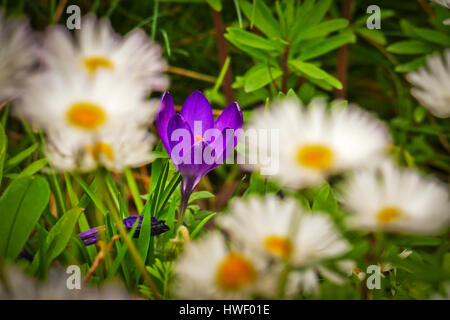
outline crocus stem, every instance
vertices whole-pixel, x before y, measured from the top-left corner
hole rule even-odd
[[[190,194],[187,195],[182,192],[179,210],[179,215],[177,221],[177,225],[175,230],[179,230],[177,229],[182,225],[184,218],[184,214],[186,210],[188,203],[190,195]]]
[[[175,233],[182,224],[184,219],[184,214],[187,208],[190,196],[192,193],[195,187],[194,183],[189,179],[183,179],[181,182],[180,186],[181,192],[181,197],[179,210],[179,214],[175,231]]]

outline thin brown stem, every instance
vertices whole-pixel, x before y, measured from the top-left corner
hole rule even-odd
[[[347,84],[347,80],[348,58],[348,45],[344,45],[339,48],[338,53],[338,61],[337,66],[336,75],[338,79],[342,84],[343,88],[340,90],[335,90],[335,98],[340,99],[346,99]],[[342,7],[342,17],[349,20],[353,3],[353,0],[344,0]]]
[[[221,13],[212,9],[211,8],[211,12],[213,19],[214,27],[216,31],[216,38],[218,46],[218,52],[219,60],[221,68],[223,67],[227,58],[228,54],[227,46],[226,41],[224,35],[225,29],[222,18]],[[231,66],[229,66],[226,72],[225,76],[223,80],[222,85],[223,90],[227,104],[229,104],[234,101],[234,96],[232,88],[232,77]]]
[[[174,74],[199,80],[205,81],[206,82],[215,83],[218,79],[212,76],[203,74],[193,71],[173,66],[169,66],[167,69],[168,72]]]
[[[423,0],[418,0],[418,2],[420,5],[424,10],[430,17],[435,17],[435,14],[429,5]]]
[[[287,82],[289,73],[288,64],[288,59],[290,48],[290,47],[288,44],[285,48],[285,50],[283,56],[283,66],[282,85],[282,89],[283,93],[287,94]]]

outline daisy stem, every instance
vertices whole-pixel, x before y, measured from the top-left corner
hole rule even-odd
[[[286,287],[289,273],[290,273],[291,267],[289,263],[287,262],[286,262],[279,276],[277,292],[276,298],[280,300],[283,300],[285,296]]]

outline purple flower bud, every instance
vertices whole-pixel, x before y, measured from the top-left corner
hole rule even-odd
[[[102,226],[101,227],[97,227],[86,231],[79,234],[78,235],[83,241],[85,245],[90,245],[96,243],[98,240],[98,236],[99,232],[103,232],[106,227]],[[159,220],[154,217],[151,217],[151,236],[158,235],[167,231],[171,229],[166,225],[164,220]],[[127,230],[130,231],[133,227],[135,223],[138,218],[140,219],[138,223],[134,237],[138,237],[140,232],[141,227],[143,218],[143,215],[136,215],[123,219],[123,222]]]

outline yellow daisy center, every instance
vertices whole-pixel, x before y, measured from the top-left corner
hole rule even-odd
[[[271,235],[271,236],[266,237],[264,241],[264,245],[267,251],[272,254],[279,257],[286,258],[284,259],[289,258],[292,252],[292,245],[291,241],[287,238],[275,235]]]
[[[333,163],[334,158],[333,151],[328,147],[324,145],[316,144],[308,144],[310,145],[305,145],[299,148],[296,155],[296,159],[299,164],[305,167],[316,170],[326,170],[330,168]]]
[[[237,291],[246,285],[250,284],[256,280],[257,275],[256,271],[251,262],[241,255],[234,253],[230,253],[222,260],[219,266],[216,276],[216,280],[219,287],[224,290],[229,291]]]
[[[92,130],[97,128],[103,124],[106,120],[106,115],[103,109],[97,105],[92,103],[86,102],[80,102],[72,105],[69,109],[66,116],[69,122],[73,125],[80,128],[85,129]]]
[[[387,207],[382,209],[377,212],[376,217],[377,221],[382,224],[389,223],[399,218],[403,215],[401,211],[398,209],[394,207]]]
[[[100,155],[103,154],[107,159],[112,160],[114,159],[114,152],[112,147],[110,144],[103,142],[98,142],[96,145],[87,147],[88,152],[90,153],[95,160],[98,160]]]
[[[90,56],[92,57],[87,57],[83,59],[83,65],[87,70],[90,75],[94,75],[99,68],[109,69],[110,70],[114,69],[114,65],[111,60],[105,57],[99,56]]]

